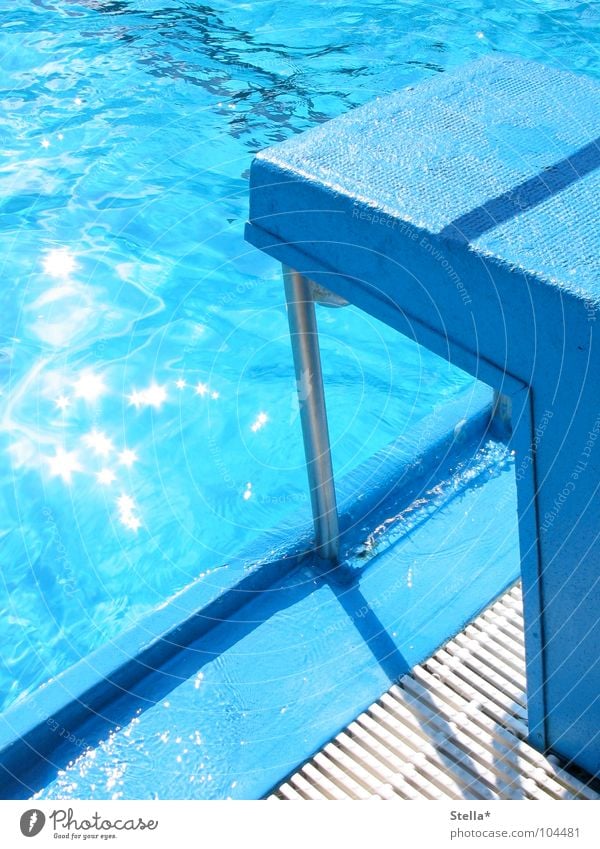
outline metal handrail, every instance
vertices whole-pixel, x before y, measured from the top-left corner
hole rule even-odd
[[[321,558],[337,562],[339,549],[339,526],[324,393],[315,310],[311,282],[301,274],[284,266],[283,272],[289,324],[296,378],[299,407],[311,500],[317,552]]]

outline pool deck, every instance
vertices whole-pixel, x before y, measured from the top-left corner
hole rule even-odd
[[[413,669],[267,797],[271,800],[417,799],[520,800],[600,799],[598,781],[593,789],[583,776],[555,757],[546,757],[527,743],[527,720],[521,589],[514,587],[428,660]]]

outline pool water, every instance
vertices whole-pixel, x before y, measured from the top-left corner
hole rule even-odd
[[[0,710],[115,635],[191,581],[210,576],[253,539],[291,516],[306,518],[308,507],[301,437],[279,268],[243,241],[249,164],[255,151],[380,95],[492,51],[504,51],[597,76],[600,6],[547,0],[502,4],[471,0],[448,5],[419,2],[220,2],[210,6],[170,0],[16,0],[0,11],[0,250],[2,273],[0,335],[1,451],[0,508]],[[335,470],[344,474],[455,395],[470,379],[353,308],[319,312]]]

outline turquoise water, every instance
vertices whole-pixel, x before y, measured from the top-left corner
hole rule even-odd
[[[468,3],[375,2],[221,3],[209,6],[183,2],[16,0],[0,12],[0,253],[2,265],[0,336],[1,419],[0,538],[0,708],[56,674],[194,579],[211,574],[264,530],[307,508],[305,476],[281,282],[277,265],[243,243],[248,169],[253,152],[379,95],[497,49],[598,75],[599,5],[566,2]],[[320,313],[335,468],[342,475],[456,393],[468,378],[351,308]]]

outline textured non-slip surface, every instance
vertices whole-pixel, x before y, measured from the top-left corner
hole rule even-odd
[[[597,294],[600,265],[597,252],[589,250],[597,235],[595,200],[599,187],[600,89],[596,82],[539,65],[503,57],[490,57],[371,103],[259,154],[254,165],[253,188],[263,188],[252,201],[251,221],[286,241],[325,240],[306,249],[312,255],[330,255],[331,248],[323,242],[349,241],[389,253],[412,232],[470,245],[477,251],[578,291],[585,289]],[[301,212],[318,214],[312,231]],[[286,192],[277,193],[277,184],[284,183]]]
[[[520,591],[515,587],[427,661],[412,670],[272,794],[269,799],[442,799],[599,799],[595,791],[552,756],[546,758],[526,743],[526,708]]]

